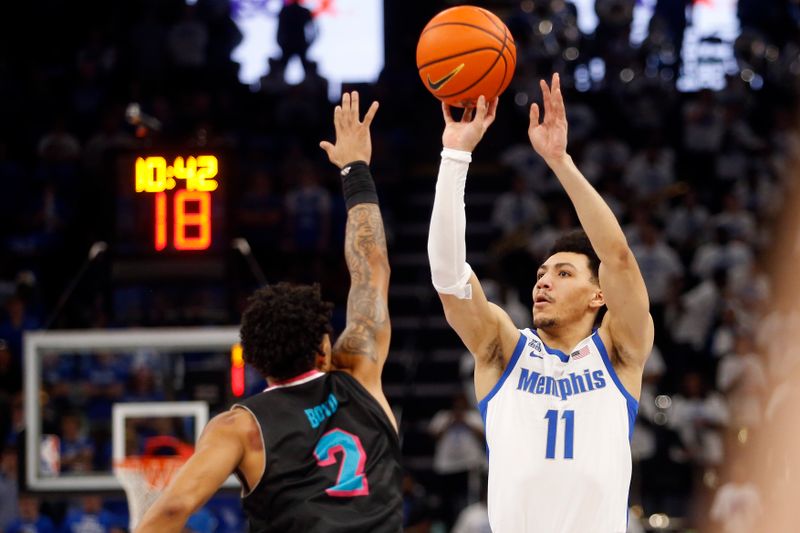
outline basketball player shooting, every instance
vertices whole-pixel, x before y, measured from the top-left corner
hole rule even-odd
[[[376,190],[368,166],[371,154],[370,126],[379,105],[373,102],[362,122],[359,118],[359,95],[355,92],[345,94],[334,112],[336,143],[320,143],[332,163],[339,166],[348,213],[345,240],[345,256],[351,278],[346,327],[333,348],[329,339],[331,304],[321,300],[319,287],[278,284],[257,289],[242,317],[241,336],[245,360],[265,376],[269,388],[212,419],[198,441],[196,451],[149,510],[137,531],[143,533],[181,532],[188,517],[204,504],[233,472],[242,481],[242,501],[251,532],[396,532],[402,530],[400,451],[395,419],[381,387],[381,374],[388,352],[391,331],[387,303],[390,272],[384,231]]]
[[[477,278],[465,260],[465,228],[464,191],[471,153],[495,118],[497,99],[487,104],[484,97],[457,122],[443,105],[445,123],[442,158],[437,182],[428,245],[433,284],[438,291],[449,323],[475,358],[475,388],[486,429],[489,458],[488,513],[494,532],[589,533],[621,533],[626,530],[628,493],[631,475],[630,439],[638,406],[643,366],[653,344],[654,332],[644,280],[624,235],[610,208],[575,166],[567,151],[567,121],[557,73],[549,86],[542,80],[544,121],[537,104],[531,105],[528,135],[533,147],[556,175],[575,208],[584,231],[569,234],[558,240],[537,272],[533,290],[533,329],[518,330],[504,310],[488,301]],[[608,308],[598,329],[593,329],[602,306]]]

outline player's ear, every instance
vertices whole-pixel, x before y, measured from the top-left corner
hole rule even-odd
[[[605,303],[603,294],[601,289],[597,288],[594,292],[591,300],[590,301],[590,307],[593,309],[600,309]]]
[[[329,371],[331,367],[331,361],[332,347],[329,334],[324,334],[315,362],[315,368],[321,371]]]

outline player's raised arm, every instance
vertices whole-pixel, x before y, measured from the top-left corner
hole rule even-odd
[[[242,426],[254,426],[253,422],[245,411],[239,409],[223,413],[213,418],[206,427],[197,443],[194,453],[177,473],[165,490],[145,514],[134,533],[180,533],[189,517],[211,498],[224,482],[240,464],[245,454],[245,444],[242,439]]]
[[[468,167],[471,160],[471,153],[494,120],[498,102],[497,97],[489,104],[482,95],[476,107],[466,109],[460,121],[454,120],[447,105],[442,104],[445,123],[442,157],[436,188],[428,242],[428,251],[433,284],[440,296],[447,320],[476,359],[476,392],[479,398],[485,396],[500,377],[519,337],[519,333],[506,313],[498,307],[488,302],[477,278],[466,261],[465,229],[466,225],[464,194]]]
[[[544,118],[540,123],[540,110],[538,104],[533,104],[530,109],[529,137],[533,147],[555,173],[574,206],[582,226],[601,262],[599,272],[599,282],[608,312],[602,325],[607,327],[619,362],[643,365],[651,349],[653,340],[653,324],[649,312],[649,301],[645,284],[637,263],[623,232],[611,209],[578,169],[567,152],[567,120],[558,74],[554,74],[550,88],[543,80],[540,84],[543,95]]]
[[[345,256],[351,279],[351,285],[348,297],[346,327],[333,348],[333,364],[336,368],[349,371],[372,392],[380,390],[381,371],[387,357],[390,340],[390,324],[387,301],[390,272],[385,235],[375,187],[369,168],[371,153],[370,125],[378,109],[378,102],[373,102],[361,122],[359,115],[359,97],[357,91],[343,94],[342,104],[334,109],[334,121],[336,138],[335,145],[325,141],[319,144],[326,152],[331,162],[341,169],[342,185],[348,212],[345,239]]]

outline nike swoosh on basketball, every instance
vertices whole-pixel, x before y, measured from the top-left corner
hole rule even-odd
[[[440,79],[436,81],[432,81],[428,73],[427,79],[427,83],[431,90],[436,91],[440,89],[456,75],[464,68],[465,64],[463,63],[457,67]]]

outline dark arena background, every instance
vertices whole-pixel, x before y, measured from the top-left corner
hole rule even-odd
[[[421,84],[414,61],[419,34],[432,15],[459,2],[380,0],[301,0],[313,19],[278,28],[285,0],[44,0],[2,3],[0,28],[0,531],[127,532],[129,504],[112,467],[157,434],[193,443],[207,419],[266,385],[242,360],[237,328],[246,298],[260,284],[273,281],[320,282],[325,297],[335,303],[334,332],[343,329],[349,277],[343,256],[345,211],[338,174],[317,143],[333,139],[332,111],[343,90],[359,90],[362,103],[378,99],[381,107],[372,128],[372,166],[387,232],[391,277],[392,344],[382,383],[399,422],[404,466],[404,519],[407,532],[489,531],[482,496],[486,473],[485,447],[472,389],[472,358],[447,324],[431,280],[425,247],[444,127],[439,104]],[[795,532],[800,524],[789,512],[799,470],[790,444],[779,444],[770,429],[797,427],[799,321],[794,289],[799,242],[794,234],[800,141],[796,100],[800,86],[800,1],[788,0],[498,0],[473,2],[501,17],[516,39],[518,63],[513,80],[501,98],[496,122],[475,153],[466,192],[468,261],[480,276],[489,299],[505,308],[520,329],[531,326],[531,288],[537,267],[556,236],[578,225],[570,202],[527,140],[528,106],[539,97],[538,80],[559,71],[569,114],[569,153],[619,217],[646,281],[656,328],[655,347],[648,361],[632,445],[633,464],[628,531]],[[233,479],[188,522],[186,532],[245,532],[237,484]]]

